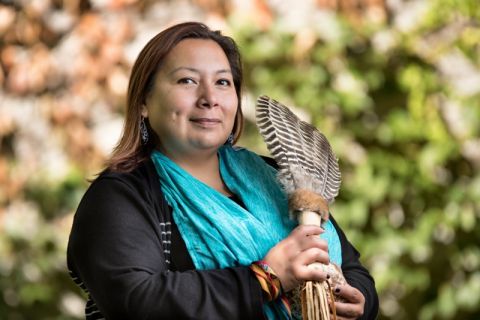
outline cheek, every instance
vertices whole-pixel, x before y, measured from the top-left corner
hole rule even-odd
[[[179,119],[185,112],[184,108],[182,108],[182,104],[177,101],[172,101],[168,99],[164,99],[161,103],[162,103],[159,109],[159,116],[162,117],[164,121],[179,121]]]
[[[238,101],[236,98],[232,105],[232,108],[230,108],[229,112],[231,116],[231,118],[232,124],[235,120],[238,108]]]
[[[234,109],[233,109],[231,113],[232,113],[231,120],[232,124],[232,126],[235,121],[237,113],[237,108],[236,108]]]
[[[170,117],[173,114],[177,114],[181,113],[184,108],[185,102],[185,95],[170,88],[160,88],[157,93],[156,102],[158,108],[166,115]]]
[[[178,122],[186,120],[189,110],[189,109],[183,106],[185,105],[180,102],[182,101],[177,101],[177,103],[169,105],[166,109],[165,113],[165,117],[171,120],[172,121]]]
[[[224,105],[226,109],[226,111],[232,113],[236,113],[237,107],[238,109],[238,104],[239,100],[235,92],[236,91],[233,91],[226,93],[227,94],[223,97],[224,101]]]

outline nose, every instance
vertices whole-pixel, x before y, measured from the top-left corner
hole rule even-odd
[[[211,108],[217,106],[218,106],[218,101],[217,96],[215,92],[215,88],[213,85],[205,84],[205,83],[200,86],[200,89],[198,103],[199,107],[207,108]]]

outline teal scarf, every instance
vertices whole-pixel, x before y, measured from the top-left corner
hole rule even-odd
[[[262,259],[272,247],[287,236],[298,223],[289,219],[287,198],[276,178],[276,170],[266,163],[262,158],[248,150],[225,145],[218,150],[221,176],[228,189],[238,196],[244,204],[244,208],[214,189],[195,178],[160,152],[154,151],[151,156],[157,171],[164,194],[168,203],[173,209],[173,216],[195,266],[198,270],[213,269],[249,265],[253,262]],[[322,235],[329,243],[329,253],[331,261],[341,265],[341,251],[339,238],[331,222],[325,225],[326,232]],[[280,314],[287,318],[280,299],[264,306],[265,315],[270,319],[278,319]]]

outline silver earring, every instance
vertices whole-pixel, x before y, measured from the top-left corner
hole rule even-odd
[[[227,143],[231,145],[232,143],[233,145],[234,137],[233,133],[231,134],[230,134],[227,140]]]
[[[140,131],[141,136],[142,144],[146,144],[147,143],[149,139],[149,135],[147,127],[145,122],[145,118],[141,116]]]

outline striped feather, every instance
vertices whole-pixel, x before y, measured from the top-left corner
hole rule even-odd
[[[279,165],[279,172],[278,177],[288,194],[298,189],[308,189],[321,195],[331,203],[338,194],[341,181],[341,177],[337,159],[326,137],[311,125],[301,120],[286,107],[277,101],[266,96],[262,96],[257,99],[256,114],[257,126],[272,156]]]

